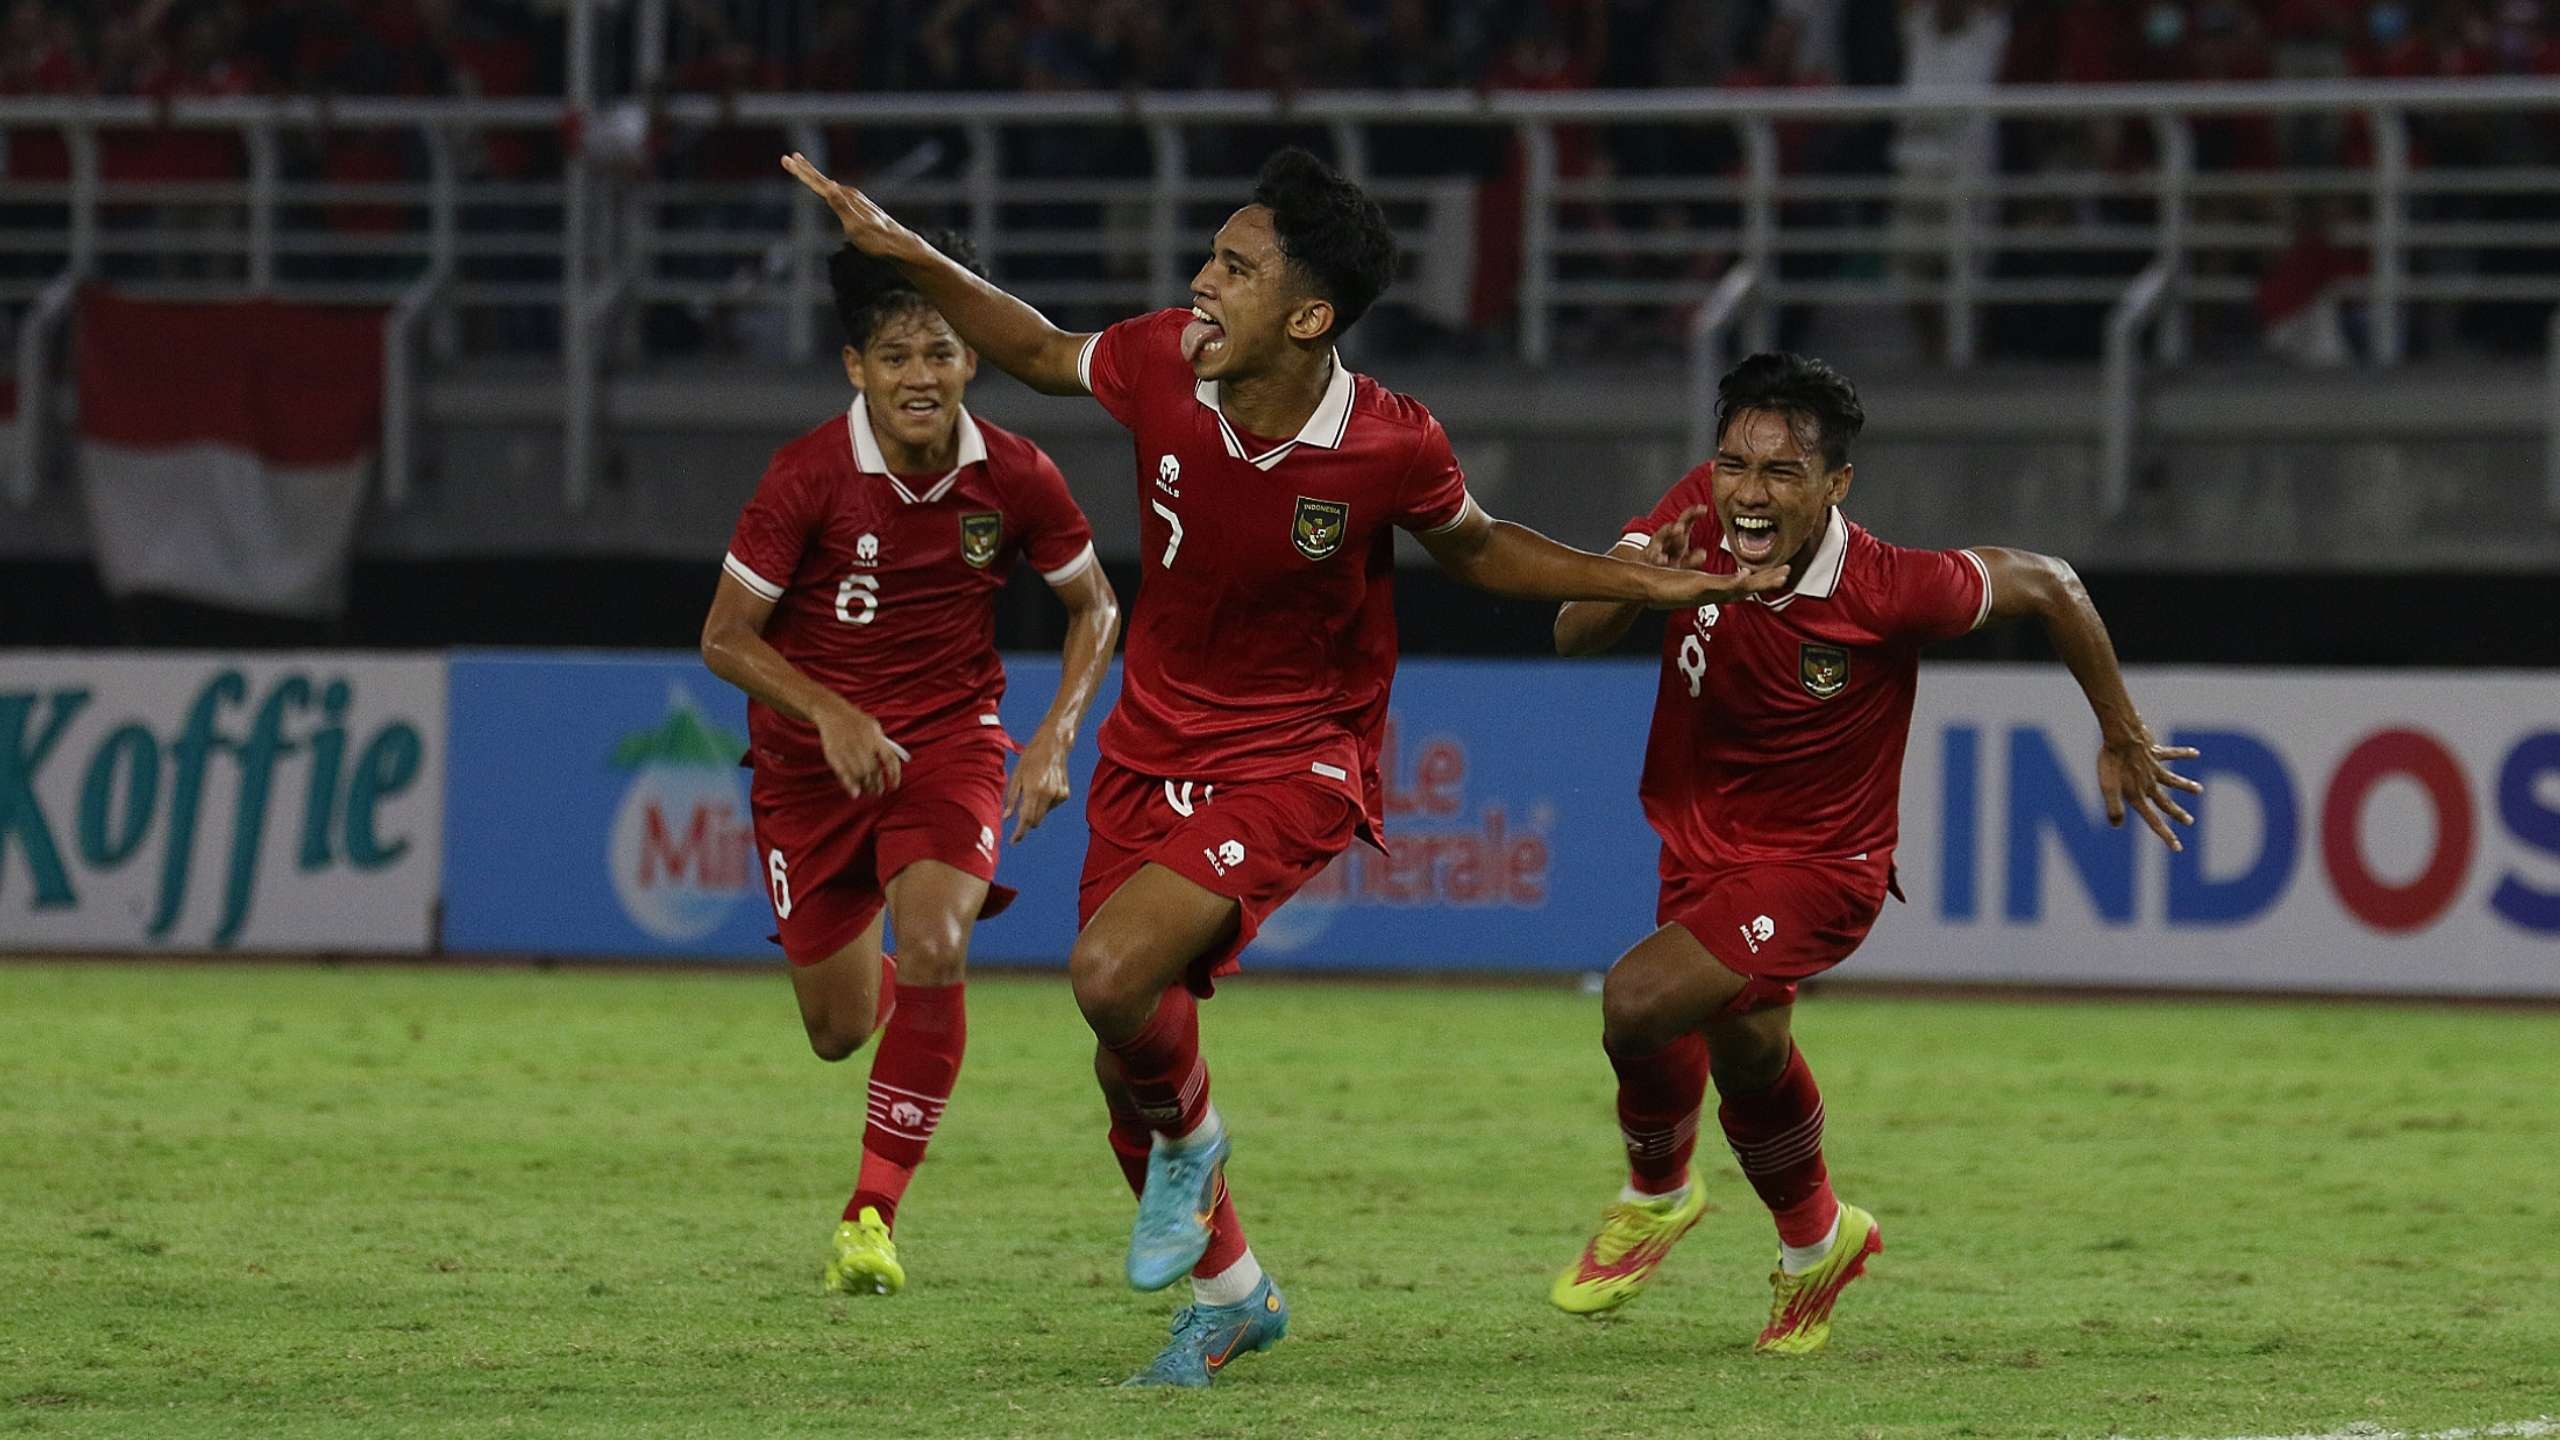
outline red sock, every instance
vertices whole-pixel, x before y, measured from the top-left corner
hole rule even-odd
[[[1192,1272],[1194,1279],[1210,1279],[1224,1272],[1245,1254],[1249,1247],[1234,1206],[1230,1189],[1221,1178],[1218,1199],[1212,1215],[1210,1243]]]
[[[1134,1196],[1142,1194],[1152,1143],[1152,1134],[1143,1118],[1133,1110],[1124,1109],[1115,1104],[1110,1107],[1111,1123],[1109,1133],[1109,1143],[1126,1182]]]
[[[1611,1050],[1608,1055],[1619,1078],[1617,1107],[1633,1188],[1647,1194],[1662,1194],[1679,1188],[1684,1182],[1696,1144],[1696,1132],[1708,1076],[1708,1052],[1702,1035],[1693,1031],[1650,1053],[1628,1057]]]
[[[871,1071],[861,1170],[845,1216],[853,1219],[865,1205],[878,1207],[884,1221],[894,1225],[895,1210],[942,1116],[962,1064],[966,1041],[965,983],[937,987],[903,986],[878,1046]]]
[[[1137,1112],[1112,1105],[1109,1143],[1133,1196],[1142,1194],[1153,1135]],[[1221,1178],[1218,1201],[1212,1213],[1210,1244],[1192,1273],[1195,1278],[1209,1279],[1226,1270],[1249,1248],[1228,1188]]]
[[[1200,1053],[1196,998],[1180,985],[1168,988],[1150,1019],[1135,1036],[1105,1046],[1119,1060],[1128,1092],[1146,1126],[1154,1132],[1177,1137],[1188,1133],[1200,1124],[1209,1108],[1209,1074]]]
[[[1798,1049],[1775,1084],[1761,1092],[1725,1096],[1719,1111],[1722,1126],[1743,1173],[1772,1212],[1783,1243],[1808,1247],[1823,1242],[1839,1212],[1821,1153],[1824,1108],[1815,1079]]]

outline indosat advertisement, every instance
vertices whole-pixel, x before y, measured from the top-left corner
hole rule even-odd
[[[1889,913],[1851,965],[1858,974],[2077,983],[2465,994],[2560,994],[2560,688],[2549,677],[2145,669],[2128,676],[2137,701],[2163,739],[2203,752],[2181,768],[2205,782],[2182,853],[2172,853],[2137,825],[2106,826],[2091,768],[2097,732],[2074,685],[2059,669],[1925,665],[1905,776],[1901,864],[1910,914]]]
[[[13,652],[0,665],[0,947],[15,950],[420,952],[432,946],[443,836],[445,669],[442,659],[284,655],[245,660],[206,656],[135,657]]]

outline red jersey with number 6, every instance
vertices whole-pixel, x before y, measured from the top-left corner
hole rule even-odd
[[[1382,811],[1377,759],[1398,650],[1392,593],[1394,529],[1429,533],[1459,524],[1471,502],[1445,432],[1423,406],[1343,367],[1337,358],[1324,397],[1297,435],[1274,440],[1240,431],[1221,411],[1217,383],[1196,380],[1178,345],[1188,310],[1166,310],[1120,323],[1090,338],[1079,360],[1079,375],[1089,392],[1134,435],[1143,581],[1130,624],[1121,698],[1097,737],[1104,756],[1129,769],[1155,777],[1219,781],[1316,774],[1351,788],[1375,830]]]
[[[1096,562],[1090,527],[1050,458],[1028,440],[960,412],[957,465],[945,475],[891,474],[859,397],[843,418],[827,421],[777,452],[737,524],[724,564],[725,573],[775,605],[764,636],[791,664],[873,716],[890,739],[907,749],[962,733],[1002,734],[997,716],[1005,680],[993,641],[994,601],[1020,556],[1056,585]],[[815,779],[829,774],[814,728],[753,701],[749,708],[750,761],[767,780]]]
[[[1833,509],[1810,562],[1786,590],[1669,614],[1664,630],[1660,683],[1639,792],[1647,815],[1671,854],[1695,870],[1757,861],[1862,857],[1889,851],[1898,838],[1898,797],[1922,645],[1979,627],[1991,606],[1987,568],[1971,551],[1918,551],[1884,543]],[[1712,463],[1693,469],[1649,514],[1630,521],[1623,541],[1641,544],[1691,506],[1712,504]],[[1738,568],[1728,549],[1710,549],[1705,570],[1728,575]],[[1691,543],[1704,546],[1721,532],[1711,515],[1696,522]]]

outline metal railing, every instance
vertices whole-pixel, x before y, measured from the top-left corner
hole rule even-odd
[[[1203,237],[1243,194],[1255,147],[1277,132],[1309,137],[1370,187],[1409,242],[1411,271],[1390,299],[1428,325],[1508,332],[1524,364],[1553,365],[1628,338],[1703,357],[1689,322],[1719,299],[1763,343],[1789,308],[1864,306],[1932,314],[1954,366],[1983,354],[1986,318],[2087,313],[2104,318],[2101,498],[2120,508],[2140,453],[2140,330],[2160,363],[2182,361],[2199,335],[2247,332],[2260,270],[2294,244],[2287,208],[2328,207],[2328,239],[2364,258],[2332,294],[2360,312],[2367,364],[2399,364],[2420,306],[2560,303],[2560,221],[2534,209],[2560,186],[2560,163],[2419,164],[2412,126],[2560,119],[2560,81],[2499,80],[2258,86],[2024,87],[1966,93],[1794,92],[1148,94],[674,97],[653,114],[663,134],[758,130],[819,156],[838,127],[903,130],[916,138],[907,160],[867,178],[900,215],[969,232],[1000,281],[1079,324],[1178,299]],[[25,415],[11,497],[24,505],[45,473],[52,359],[73,292],[93,278],[167,298],[243,293],[387,307],[383,492],[396,505],[409,493],[418,332],[439,352],[559,347],[565,494],[582,506],[593,482],[600,390],[655,317],[709,316],[732,329],[715,343],[800,360],[817,350],[832,227],[781,178],[663,179],[576,160],[502,178],[465,158],[503,134],[552,146],[571,114],[602,120],[591,71],[572,65],[570,98],[513,101],[0,99],[0,128],[54,127],[70,139],[68,180],[0,180],[1,305],[23,306],[16,343]],[[1787,139],[1801,127],[2012,122],[2147,127],[2148,163],[2006,174],[1964,168],[1930,179],[1790,170]],[[2370,136],[2371,164],[2243,172],[2199,168],[2196,127],[2252,117],[2352,120]],[[99,138],[163,125],[238,134],[244,173],[221,182],[136,182],[100,173]],[[424,178],[350,183],[304,177],[287,159],[311,137],[346,131],[416,137]],[[1670,135],[1662,174],[1593,163],[1614,141]],[[351,230],[328,217],[346,206],[398,207],[397,226]],[[2560,517],[2560,406],[2553,407],[2551,509]]]

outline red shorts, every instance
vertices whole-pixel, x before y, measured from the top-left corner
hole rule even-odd
[[[776,920],[775,939],[794,966],[823,962],[862,934],[884,907],[886,882],[917,860],[936,860],[990,882],[996,869],[1005,775],[1005,750],[996,742],[972,737],[919,746],[903,765],[900,786],[883,796],[855,798],[831,776],[786,784],[768,784],[760,773],[751,786],[751,807],[759,862]],[[980,918],[997,914],[1016,897],[1012,889],[992,885]]]
[[[1677,858],[1666,848],[1662,853],[1657,925],[1679,923],[1746,984],[1726,1010],[1730,1015],[1793,1002],[1800,981],[1818,974],[1845,960],[1865,939],[1888,893],[1896,893],[1890,851],[1855,858],[1758,862],[1705,871]]]
[[[1214,978],[1238,971],[1237,955],[1251,942],[1263,921],[1352,843],[1363,821],[1362,808],[1344,782],[1316,775],[1212,784],[1140,775],[1105,758],[1096,766],[1087,803],[1090,838],[1079,889],[1079,929],[1145,864],[1158,864],[1241,906],[1240,924],[1233,943],[1197,958],[1185,978],[1186,987],[1205,998],[1214,991]]]

